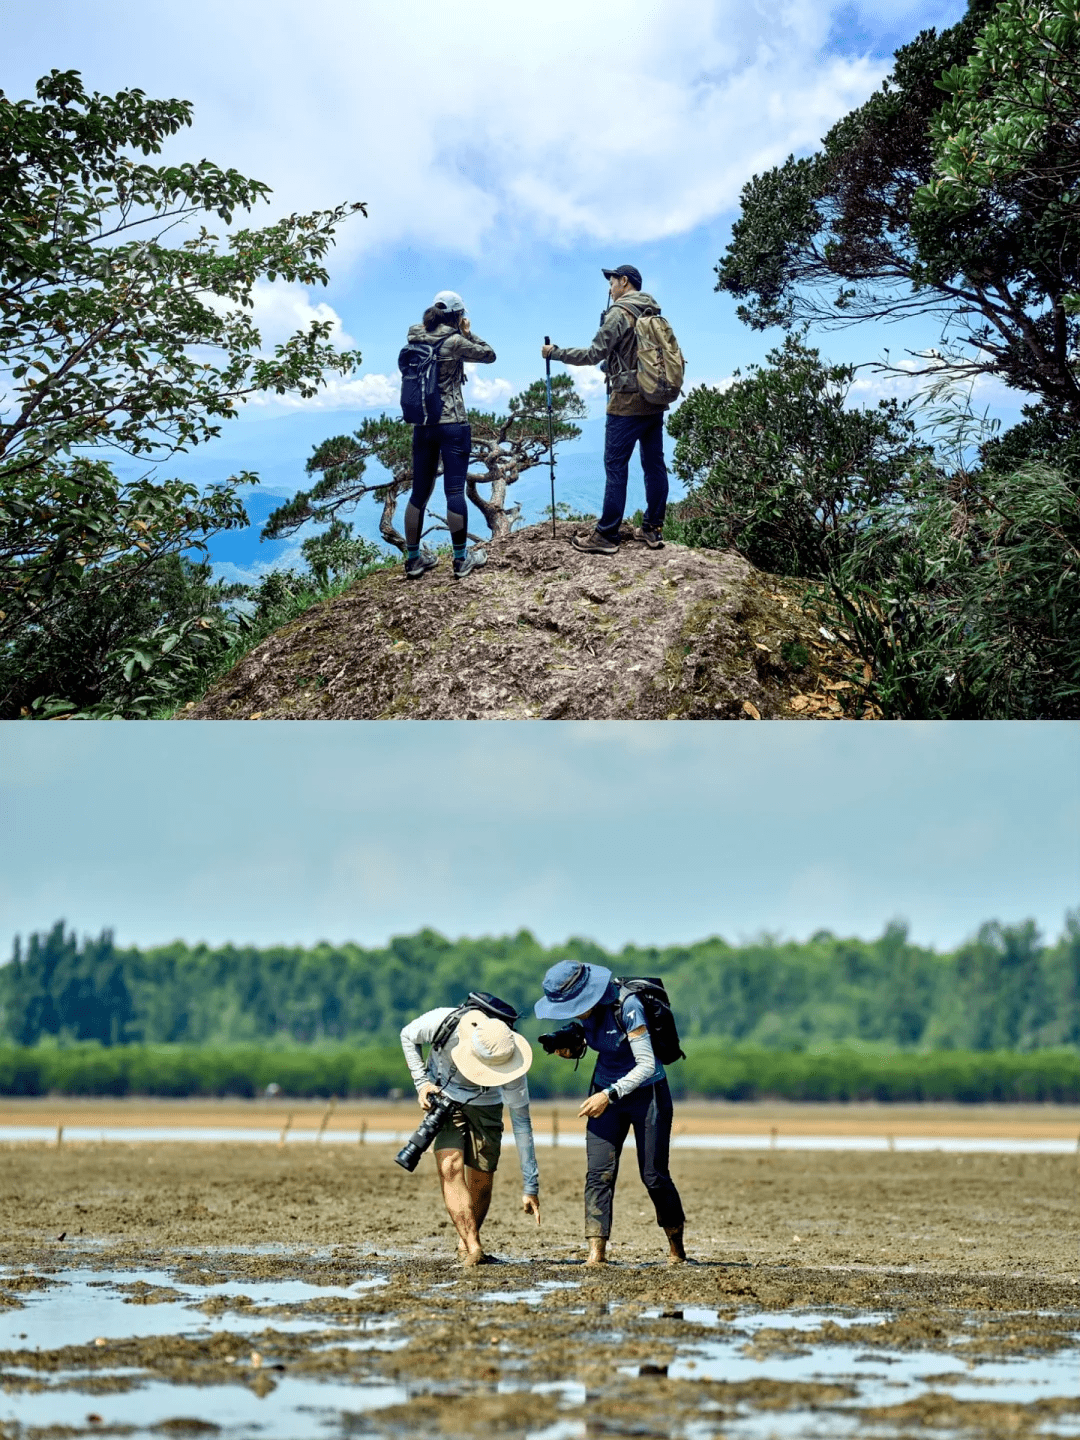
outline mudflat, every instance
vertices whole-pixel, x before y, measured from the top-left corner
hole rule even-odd
[[[725,1435],[797,1434],[1046,1434],[1080,1416],[1075,1374],[1080,1347],[1080,1212],[1076,1155],[895,1152],[676,1151],[672,1168],[688,1214],[687,1247],[696,1264],[672,1268],[628,1149],[618,1186],[611,1266],[589,1271],[582,1264],[582,1150],[541,1148],[541,1227],[520,1214],[520,1175],[513,1150],[503,1155],[484,1241],[502,1263],[461,1271],[429,1156],[413,1176],[393,1164],[394,1146],[352,1142],[306,1144],[15,1144],[0,1148],[0,1320],[21,1344],[0,1352],[0,1383],[38,1417],[82,1386],[85,1416],[63,1428],[0,1421],[0,1436],[173,1433],[243,1433],[199,1396],[274,1397],[280,1420],[294,1395],[356,1393],[348,1432],[375,1435]],[[33,1350],[35,1304],[94,1283],[142,1317],[131,1333],[97,1333],[93,1309],[50,1343]],[[132,1423],[117,1406],[141,1386],[176,1398],[172,1410]],[[164,1317],[193,1305],[192,1319],[164,1334]],[[293,1435],[323,1433],[297,1413]],[[148,1335],[146,1317],[161,1314],[163,1332]]]

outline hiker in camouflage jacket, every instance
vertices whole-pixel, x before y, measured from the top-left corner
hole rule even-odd
[[[610,306],[603,314],[599,330],[588,347],[541,346],[542,356],[571,365],[602,365],[608,395],[604,458],[606,481],[603,511],[593,533],[573,536],[574,546],[587,552],[612,555],[618,552],[619,536],[625,510],[629,463],[635,445],[639,445],[645,481],[646,507],[643,524],[633,535],[652,548],[661,548],[669,481],[663,450],[663,417],[666,406],[652,404],[640,392],[637,376],[636,319],[641,316],[661,313],[655,298],[641,290],[642,278],[636,267],[625,265],[602,272],[609,282]]]
[[[453,550],[452,571],[455,578],[463,578],[486,563],[486,552],[477,548],[467,553],[467,526],[466,479],[471,450],[471,431],[462,393],[466,361],[489,364],[497,358],[492,346],[473,334],[464,303],[456,291],[439,291],[420,323],[410,326],[407,340],[441,344],[438,357],[438,380],[442,406],[439,421],[413,427],[413,487],[405,512],[406,578],[416,580],[438,564],[437,555],[421,547],[425,511],[435,487],[438,465],[442,462],[447,512],[446,521]]]

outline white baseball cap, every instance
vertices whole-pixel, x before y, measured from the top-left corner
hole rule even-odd
[[[442,290],[436,294],[432,302],[432,306],[440,306],[450,312],[466,315],[468,314],[461,296],[456,292],[449,290]]]
[[[464,1015],[459,1023],[449,1058],[465,1079],[482,1086],[496,1086],[518,1079],[528,1071],[532,1062],[532,1051],[529,1043],[502,1021],[486,1015],[480,1010],[470,1010]]]

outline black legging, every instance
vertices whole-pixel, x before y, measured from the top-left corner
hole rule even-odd
[[[685,1223],[681,1201],[668,1169],[673,1108],[668,1082],[663,1079],[653,1084],[639,1088],[609,1106],[602,1115],[590,1118],[587,1124],[586,1141],[588,1167],[585,1185],[585,1234],[587,1238],[598,1237],[608,1238],[611,1232],[613,1197],[621,1152],[631,1126],[634,1130],[640,1176],[654,1205],[658,1225],[670,1231]]]
[[[466,423],[436,424],[413,426],[413,488],[405,513],[405,542],[411,547],[419,546],[423,525],[424,514],[434,489],[440,455],[443,465],[448,524],[452,543],[460,545],[465,542],[467,531],[467,513],[465,486],[471,447],[471,426]]]

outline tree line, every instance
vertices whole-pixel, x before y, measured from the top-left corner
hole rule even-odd
[[[800,943],[765,937],[737,946],[715,937],[688,946],[628,947],[613,955],[584,939],[545,948],[527,930],[505,937],[450,940],[428,929],[376,948],[324,943],[305,948],[173,944],[146,949],[117,946],[110,932],[82,939],[63,922],[15,943],[11,962],[0,968],[0,1034],[17,1047],[93,1042],[105,1048],[134,1045],[237,1046],[394,1046],[401,1025],[431,1006],[456,1003],[475,987],[498,993],[530,1018],[543,973],[556,959],[575,958],[608,965],[618,974],[660,974],[667,984],[681,1032],[690,1043],[707,1040],[768,1051],[810,1053],[845,1045],[878,1051],[1032,1051],[1054,1047],[1080,1048],[1080,911],[1068,914],[1060,937],[1044,940],[1033,921],[1012,925],[990,922],[951,952],[914,945],[903,923],[892,923],[874,940],[838,937],[825,930]],[[526,1017],[522,1032],[533,1037],[542,1027]]]
[[[882,1053],[843,1045],[811,1053],[729,1044],[706,1038],[686,1040],[687,1057],[670,1068],[668,1080],[677,1099],[696,1096],[740,1101],[771,1097],[802,1101],[1080,1103],[1080,1051],[1071,1047],[1022,1052],[950,1050]],[[103,1045],[83,1042],[65,1046],[0,1047],[0,1095],[36,1096],[51,1093],[104,1096],[142,1095],[164,1097],[221,1096],[256,1098],[271,1093],[300,1098],[360,1096],[410,1099],[413,1087],[399,1045],[370,1042],[355,1046],[280,1046]],[[530,1095],[539,1100],[586,1095],[592,1064],[577,1067],[537,1051],[529,1077]]]

